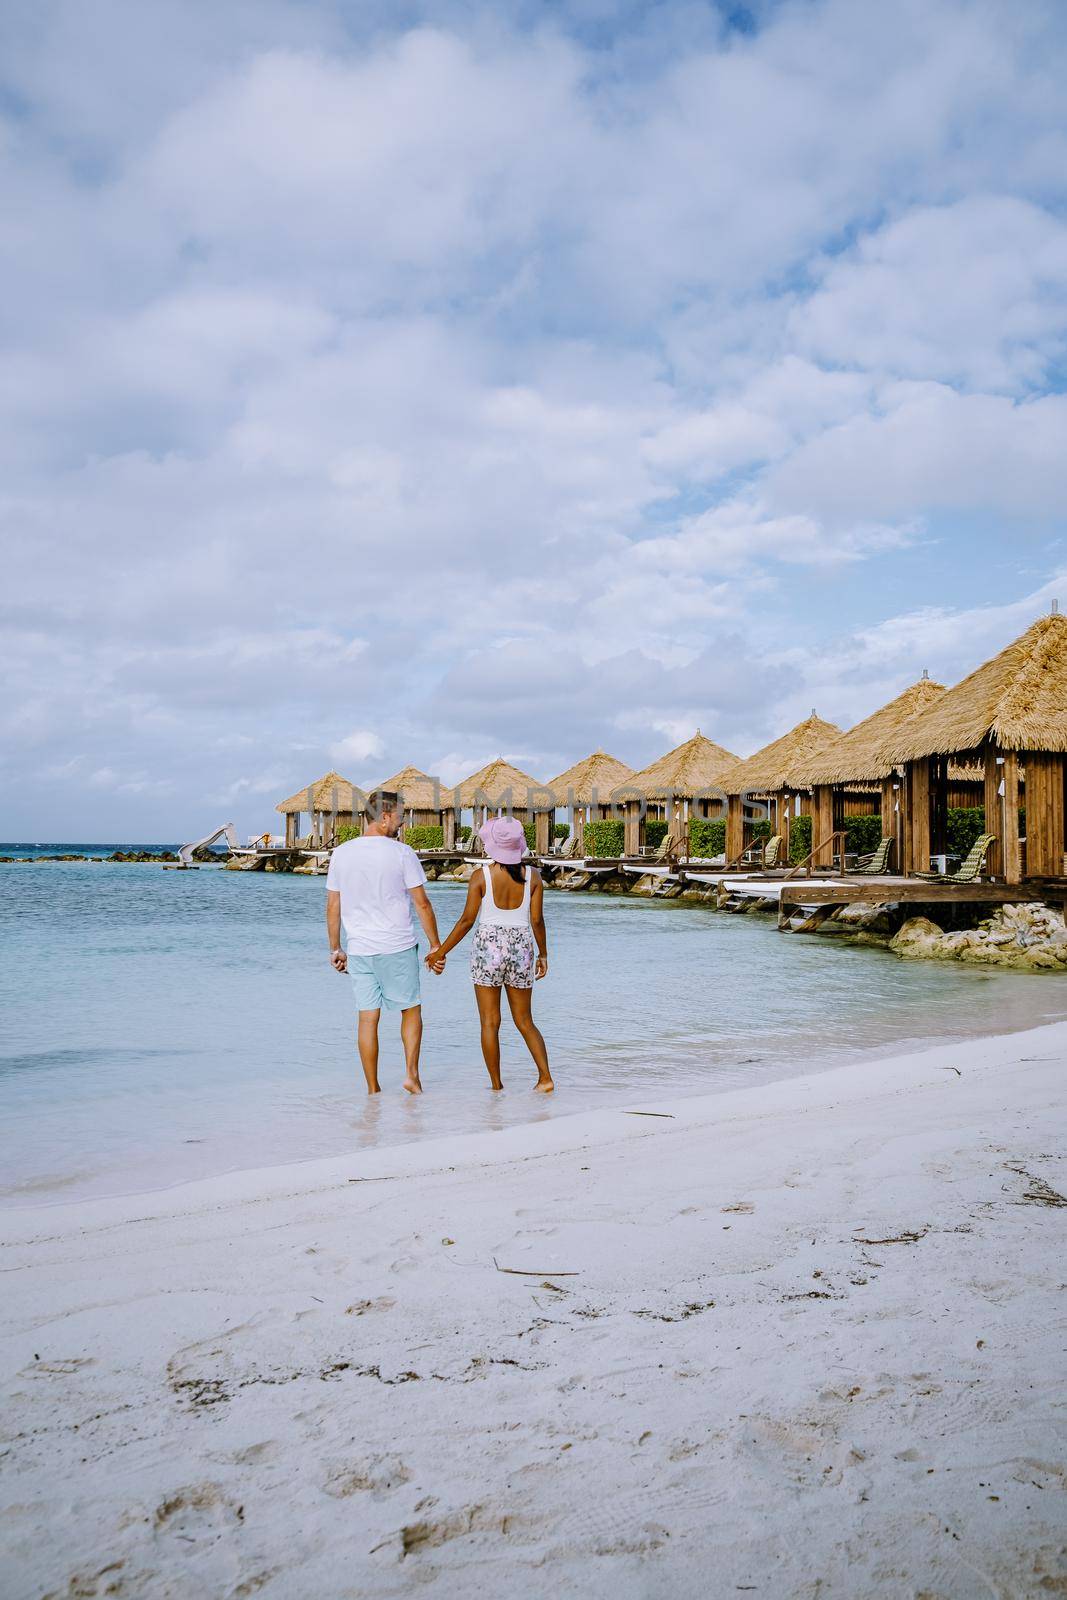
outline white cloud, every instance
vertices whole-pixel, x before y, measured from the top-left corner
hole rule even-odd
[[[967,543],[994,518],[1012,533],[995,580],[1001,594],[1033,593],[1061,559],[1065,496],[1064,297],[1067,24],[1059,7],[994,0],[826,0],[762,7],[749,35],[684,2],[601,11],[593,43],[583,6],[530,13],[507,0],[479,17],[460,4],[395,6],[231,0],[208,25],[190,6],[159,0],[150,26],[126,5],[55,3],[0,19],[0,44],[19,117],[0,118],[0,235],[6,282],[0,317],[0,531],[5,547],[2,727],[17,776],[62,767],[65,814],[197,826],[205,795],[232,795],[259,825],[262,804],[319,774],[326,752],[372,781],[410,760],[452,782],[505,748],[539,772],[559,770],[614,732],[638,763],[693,720],[732,748],[750,748],[800,706],[862,714],[907,665],[922,605],[983,644],[1012,622],[1008,609],[977,629],[988,568]],[[370,703],[374,729],[348,730]]]
[[[330,756],[338,762],[352,762],[360,764],[383,755],[385,746],[380,736],[371,730],[362,729],[354,731],[330,747]]]

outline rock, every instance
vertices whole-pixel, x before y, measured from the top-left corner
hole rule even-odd
[[[940,952],[938,947],[943,936],[941,927],[924,917],[914,917],[907,920],[889,942],[889,950],[906,959],[936,958]]]

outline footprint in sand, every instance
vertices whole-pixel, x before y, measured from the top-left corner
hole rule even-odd
[[[196,1543],[201,1546],[215,1542],[240,1525],[244,1519],[244,1507],[224,1494],[219,1484],[208,1482],[180,1487],[158,1505],[152,1519],[156,1536]]]
[[[322,1486],[325,1493],[339,1499],[367,1491],[375,1498],[382,1498],[410,1481],[411,1471],[397,1455],[379,1455],[333,1469]]]

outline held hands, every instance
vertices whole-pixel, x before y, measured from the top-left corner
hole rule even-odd
[[[336,971],[343,974],[347,971],[347,957],[345,951],[341,949],[336,949],[331,951],[330,958],[331,964]]]
[[[440,945],[430,950],[425,959],[425,963],[428,969],[439,976],[445,970],[446,956],[440,953]]]

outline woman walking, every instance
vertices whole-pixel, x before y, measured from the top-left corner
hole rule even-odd
[[[527,841],[521,824],[512,817],[490,818],[478,832],[490,861],[471,878],[464,910],[446,939],[426,956],[427,967],[436,972],[443,970],[445,958],[478,922],[471,954],[471,972],[480,1019],[482,1050],[493,1090],[501,1090],[499,1033],[501,1018],[501,987],[506,991],[511,1015],[532,1056],[539,1075],[534,1090],[546,1094],[554,1090],[544,1039],[533,1020],[531,1006],[533,982],[547,975],[548,965],[541,876],[534,867],[521,865]]]

